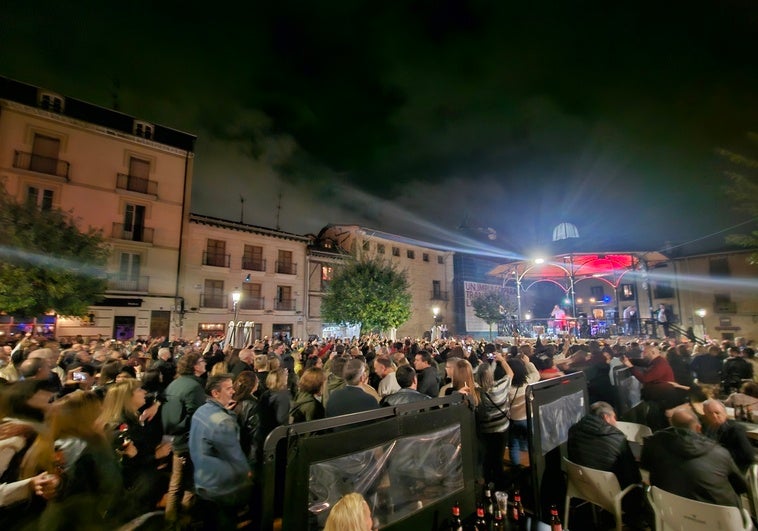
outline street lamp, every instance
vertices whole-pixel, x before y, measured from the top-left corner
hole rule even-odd
[[[701,325],[703,330],[703,336],[705,336],[706,332],[705,324],[704,323],[704,317],[706,316],[707,312],[705,308],[700,308],[695,311],[696,315],[700,317],[701,321]]]
[[[234,319],[235,326],[236,326],[238,314],[239,304],[241,297],[241,293],[237,287],[234,292],[232,294],[233,305],[234,311]]]

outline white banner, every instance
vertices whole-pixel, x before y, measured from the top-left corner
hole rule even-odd
[[[472,304],[472,300],[478,296],[488,292],[495,292],[500,294],[502,290],[501,285],[488,284],[484,283],[464,281],[465,319],[465,327],[467,332],[489,332],[490,329],[488,324],[479,318],[475,316]],[[497,329],[497,325],[493,323],[493,334]]]

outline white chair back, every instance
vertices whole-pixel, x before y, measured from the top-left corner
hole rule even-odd
[[[617,421],[616,426],[619,430],[623,432],[628,441],[635,442],[642,445],[644,437],[652,435],[652,431],[651,428],[645,425],[636,423],[629,422]]]
[[[622,516],[621,501],[624,496],[633,489],[640,485],[630,485],[622,490],[614,473],[594,469],[576,464],[564,457],[563,460],[568,478],[564,515],[565,528],[569,530],[569,514],[571,498],[578,498],[599,506],[614,515],[618,531],[622,530]]]
[[[746,480],[748,487],[748,499],[750,503],[750,511],[755,518],[758,514],[758,464],[753,463],[748,469],[746,476]]]
[[[731,506],[725,506],[712,504],[689,499],[667,492],[653,485],[648,495],[656,517],[656,531],[749,531],[753,529],[752,522],[746,510]]]

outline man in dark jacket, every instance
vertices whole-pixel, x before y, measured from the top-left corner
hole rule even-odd
[[[650,471],[650,483],[668,492],[684,497],[713,504],[741,507],[739,495],[747,491],[746,482],[727,450],[714,441],[700,434],[701,426],[694,412],[690,409],[682,408],[675,411],[671,419],[671,426],[655,433],[645,439],[640,464],[642,468]]]
[[[605,402],[595,402],[590,407],[590,412],[569,429],[567,444],[568,459],[577,464],[598,470],[613,472],[617,478],[622,489],[641,482],[641,475],[636,461],[625,435],[616,426],[617,421],[615,412],[611,405]],[[643,527],[644,516],[643,512],[644,502],[642,489],[634,489],[623,498],[622,503],[625,522],[633,527]]]
[[[206,395],[199,378],[205,373],[206,361],[200,353],[191,352],[184,355],[177,364],[177,372],[180,376],[168,385],[165,392],[166,401],[162,410],[162,419],[164,434],[173,436],[172,443],[173,454],[172,469],[165,510],[166,519],[171,522],[177,520],[180,501],[183,508],[188,509],[192,499],[192,478],[193,474],[189,451],[189,437],[191,417],[206,402]]]
[[[436,368],[432,366],[432,357],[430,353],[424,350],[422,350],[415,354],[414,361],[414,367],[417,373],[418,381],[418,391],[431,397],[437,397],[439,393],[439,382]]]
[[[748,468],[754,461],[755,452],[752,445],[747,436],[745,428],[736,421],[728,419],[725,407],[719,400],[710,399],[703,402],[703,407],[705,426],[705,435],[716,441],[729,451],[735,463],[742,472],[746,472]]]
[[[338,389],[331,393],[328,401],[325,407],[326,417],[333,417],[353,413],[366,411],[378,408],[378,404],[375,398],[361,389],[360,384],[364,377],[367,377],[365,364],[362,360],[356,359],[351,359],[344,365],[343,378],[346,384],[344,388]]]
[[[736,347],[730,347],[728,350],[728,357],[723,361],[722,378],[722,391],[725,395],[739,390],[743,380],[751,380],[753,377],[753,365],[743,357],[741,351]]]
[[[401,389],[394,393],[388,395],[383,398],[380,403],[381,406],[393,406],[432,399],[428,395],[421,393],[416,390],[417,386],[417,379],[415,370],[408,365],[400,366],[395,372],[398,383]]]

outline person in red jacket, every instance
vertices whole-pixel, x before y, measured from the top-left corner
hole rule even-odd
[[[668,426],[668,422],[665,416],[665,410],[673,408],[687,401],[688,389],[676,384],[672,368],[657,346],[651,344],[644,347],[642,360],[630,359],[624,355],[621,362],[631,369],[631,374],[642,383],[642,398],[646,401],[653,403],[658,408],[651,408],[648,414],[648,425],[655,430],[664,428]]]

